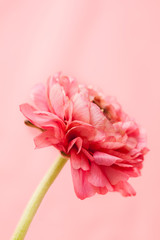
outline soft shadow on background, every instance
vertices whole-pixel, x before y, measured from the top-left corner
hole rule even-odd
[[[114,1],[104,0],[76,0],[14,1],[2,0],[0,4],[0,107],[1,111],[0,126],[0,196],[0,239],[8,240],[14,229],[28,200],[42,177],[58,154],[57,150],[50,148],[34,150],[33,137],[37,134],[36,130],[29,129],[23,124],[24,119],[19,110],[19,104],[29,101],[30,90],[35,83],[45,81],[48,76],[60,70],[67,74],[77,77],[80,82],[97,86],[107,94],[116,96],[126,111],[145,127],[148,133],[148,145],[151,150],[145,159],[142,177],[130,181],[137,192],[137,197],[123,198],[119,193],[113,193],[102,196],[96,196],[82,201],[76,198],[73,188],[69,163],[65,167],[59,177],[49,191],[32,223],[25,240],[37,239],[42,240],[84,239],[95,240],[141,240],[160,239],[159,225],[160,207],[159,209],[160,197],[159,187],[160,177],[159,170],[160,166],[159,151],[160,96],[159,92],[160,84],[160,71],[159,67],[160,59],[160,2],[155,0]]]

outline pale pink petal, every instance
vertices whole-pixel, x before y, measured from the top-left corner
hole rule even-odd
[[[108,179],[112,185],[114,185],[121,181],[125,181],[128,180],[129,176],[128,174],[124,173],[124,172],[119,170],[112,167],[107,167],[105,168],[104,169],[105,173]]]
[[[127,142],[126,140],[125,148],[128,150],[134,149],[137,145],[137,140],[133,137],[128,137]]]
[[[65,76],[63,75],[59,77],[59,82],[62,87],[63,87],[66,94],[67,96],[68,94],[70,85],[70,81],[68,76]]]
[[[110,104],[114,106],[115,109],[118,113],[121,109],[121,106],[118,102],[116,98],[117,97],[111,96],[106,96],[105,99],[107,104],[110,105]]]
[[[64,118],[64,111],[65,97],[64,93],[60,85],[59,84],[55,84],[51,87],[49,96],[50,102],[56,114],[62,119]]]
[[[23,114],[30,122],[39,127],[41,127],[41,126],[44,122],[48,121],[48,119],[46,120],[45,118],[45,120],[41,117],[40,117],[35,114],[36,110],[34,107],[29,104],[25,103],[27,104],[24,104],[20,105],[20,110]]]
[[[49,98],[50,90],[54,84],[57,84],[57,80],[58,76],[56,75],[52,76],[48,76],[50,77],[47,79],[47,85],[46,83],[47,91],[47,95]]]
[[[72,98],[72,96],[74,96],[78,91],[78,84],[76,80],[72,78],[67,76],[62,75],[58,77],[60,78],[58,79],[61,86],[62,86],[65,91],[66,96],[70,97],[68,98]]]
[[[137,138],[138,143],[136,148],[138,148],[136,149],[140,151],[145,148],[146,148],[147,138],[146,131],[142,128],[140,128],[139,133],[138,140]]]
[[[36,110],[34,107],[27,103],[23,104],[20,105],[20,110],[27,119],[29,119],[33,124],[33,121],[37,120],[35,118],[34,110],[35,112]]]
[[[138,127],[136,123],[133,121],[125,121],[127,122],[123,122],[122,127],[128,135],[129,135],[136,131]]]
[[[51,126],[53,124],[54,127],[55,123],[57,123],[61,129],[65,130],[65,123],[56,115],[50,112],[38,111],[34,111],[35,117],[37,117],[38,118],[40,123],[41,123],[45,126],[43,127],[47,126]]]
[[[56,78],[55,76],[52,77],[50,76],[47,81],[46,88],[47,98],[47,102],[50,112],[55,113],[55,112],[52,106],[50,98],[50,90],[53,85],[57,83]]]
[[[34,138],[34,142],[37,149],[38,148],[47,147],[58,143],[60,142],[59,139],[56,139],[55,136],[54,130],[49,130],[42,132],[42,133]]]
[[[73,181],[75,193],[76,193],[77,197],[81,199],[81,200],[86,198],[89,197],[93,196],[96,192],[95,188],[89,183],[87,177],[86,172],[81,169],[75,169],[71,167]]]
[[[93,154],[94,160],[97,164],[106,166],[110,166],[116,162],[117,161],[122,159],[119,158],[114,156],[103,152],[98,152],[98,151]]]
[[[122,181],[120,182],[114,186],[115,191],[116,191],[120,192],[123,196],[127,197],[128,196],[135,196],[136,194],[135,190],[133,188],[129,183],[125,181]]]
[[[92,103],[91,102],[90,109],[90,123],[98,129],[105,131],[112,132],[114,131],[112,130],[114,130],[112,125],[107,118],[106,118],[101,110],[96,104]]]
[[[90,168],[90,166],[88,160],[83,153],[81,153],[77,154],[75,149],[72,149],[71,154],[70,161],[71,159],[71,166],[75,169],[80,169],[80,168],[84,170],[85,171],[89,170]]]
[[[88,181],[93,185],[97,187],[102,187],[106,186],[107,182],[105,175],[103,174],[100,168],[100,166],[99,168],[96,164],[92,163],[91,162],[91,167],[89,172],[88,175]]]
[[[76,80],[75,79],[71,79],[70,85],[69,88],[68,97],[71,98],[78,92],[78,84]]]
[[[78,93],[76,95],[75,93],[73,100],[72,99],[73,103],[73,120],[78,120],[88,123],[90,122],[89,104],[89,101],[86,100],[84,96]]]
[[[32,98],[37,108],[43,111],[47,111],[49,110],[48,107],[47,101],[46,90],[44,84],[40,84],[42,83],[35,85],[33,89],[32,88],[31,97]]]
[[[58,124],[60,128],[64,131],[65,127],[65,125],[61,119],[54,114],[49,112],[39,111],[37,111],[34,107],[29,104],[25,103],[27,104],[24,104],[20,105],[20,109],[24,116],[31,122],[35,125],[41,128],[45,128],[43,129],[49,128],[53,128]]]

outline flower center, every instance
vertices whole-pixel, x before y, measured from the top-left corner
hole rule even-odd
[[[102,111],[104,115],[107,119],[113,123],[117,121],[118,121],[117,115],[115,110],[112,105],[107,105],[105,101],[106,100],[103,100],[100,96],[96,96],[96,98],[95,96],[92,102],[96,104]]]

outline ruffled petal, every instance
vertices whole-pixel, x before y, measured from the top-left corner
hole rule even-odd
[[[122,195],[126,197],[131,196],[135,196],[136,194],[135,190],[133,188],[129,183],[125,181],[122,181],[120,182],[114,186],[115,191],[117,191],[121,193]]]
[[[146,149],[147,138],[146,131],[142,128],[140,128],[138,137],[137,141],[138,141],[137,147],[136,147],[138,151],[140,151],[144,149],[145,147]]]
[[[96,104],[92,103],[91,102],[90,109],[90,123],[95,127],[98,129],[103,131],[107,131],[108,135],[111,132],[115,131],[114,130],[112,125],[107,118],[106,118],[101,110]]]
[[[73,102],[73,120],[78,120],[88,123],[90,122],[89,104],[89,101],[86,100],[84,96],[78,93],[74,95]]]
[[[89,172],[88,175],[88,181],[93,185],[97,187],[105,187],[107,183],[107,180],[105,176],[102,172],[101,170],[96,164],[92,163],[91,162],[91,167]]]
[[[94,161],[94,159],[92,155],[84,148],[82,148],[82,151],[87,158],[92,162]]]
[[[35,108],[29,104],[27,103],[23,104],[22,104],[18,107],[20,107],[20,110],[27,119],[29,119],[33,124],[34,120],[36,123],[36,120],[40,120],[36,118],[34,113],[36,110],[36,108]]]
[[[63,75],[60,74],[58,78],[58,81],[63,88],[65,92],[66,96],[68,96],[70,98],[78,92],[78,84],[76,80],[70,77]]]
[[[71,159],[71,166],[75,169],[80,169],[80,168],[84,170],[85,171],[89,170],[90,168],[90,167],[87,157],[82,153],[77,154],[75,149],[72,149],[71,154],[70,161]]]
[[[87,125],[83,124],[85,125],[81,125],[73,127],[67,131],[66,137],[69,139],[73,139],[71,138],[78,136],[82,138],[82,139],[84,138],[88,140],[89,141],[100,141],[104,140],[105,136],[104,133],[102,133],[94,128],[94,127],[88,124]]]
[[[65,130],[65,123],[56,115],[50,112],[39,111],[35,111],[34,113],[36,117],[40,117],[39,118],[40,125],[41,123],[43,127],[44,125],[44,129],[46,127],[52,127],[52,124],[54,128],[56,124],[57,126],[58,124],[59,128],[60,128],[64,130]]]
[[[96,190],[88,181],[86,172],[81,169],[75,169],[71,167],[73,182],[75,192],[78,198],[80,198],[82,200],[88,197],[89,197],[93,196],[96,192]]]
[[[109,154],[102,152],[98,152],[98,151],[93,154],[94,160],[97,164],[106,166],[110,166],[116,162],[116,161],[121,160],[123,160],[119,158]]]
[[[115,185],[121,181],[125,181],[128,180],[129,176],[128,174],[124,173],[124,172],[119,170],[112,167],[106,167],[103,169],[108,179],[112,185]]]
[[[35,85],[32,90],[31,94],[31,98],[32,98],[35,104],[38,109],[43,111],[47,111],[49,110],[48,107],[46,95],[46,90],[44,84],[40,84],[42,83]]]
[[[64,119],[64,110],[65,100],[65,96],[61,86],[57,83],[55,84],[51,87],[49,96],[51,104],[56,114],[62,119]]]
[[[31,122],[35,125],[42,128],[46,129],[47,128],[53,128],[58,124],[60,128],[64,130],[65,129],[65,125],[61,119],[57,116],[54,114],[49,112],[39,111],[29,104],[25,103],[27,104],[24,104],[20,105],[20,109],[24,116]]]
[[[78,138],[74,138],[69,144],[68,147],[68,151],[67,152],[69,153],[71,149],[75,144],[77,148],[77,154],[81,151],[82,145],[82,139],[80,137],[76,137]]]
[[[71,98],[78,92],[78,84],[76,80],[75,79],[71,79],[70,85],[69,88],[68,97]]]
[[[49,130],[42,132],[42,133],[34,138],[34,141],[36,148],[41,148],[46,147],[57,144],[61,141],[55,137],[55,133],[54,130]]]
[[[60,84],[63,88],[66,94],[67,95],[68,95],[70,83],[69,77],[67,76],[61,75],[63,76],[59,76],[59,80],[58,78]]]
[[[89,170],[90,169],[90,165],[87,157],[82,153],[81,154],[81,168],[85,171]]]
[[[137,142],[136,138],[132,137],[128,137],[128,138],[125,145],[125,150],[126,148],[129,152],[132,148],[133,149],[137,146]]]

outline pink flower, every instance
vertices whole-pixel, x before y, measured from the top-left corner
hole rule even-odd
[[[35,86],[32,92],[32,96],[35,106],[25,103],[20,106],[20,110],[29,121],[37,127],[43,130],[41,134],[34,139],[37,148],[49,146],[54,146],[63,153],[70,156],[71,169],[72,173],[74,188],[77,196],[81,199],[92,196],[96,193],[105,194],[108,192],[118,191],[124,196],[131,196],[136,194],[135,191],[128,182],[129,177],[139,177],[144,157],[148,150],[146,146],[146,135],[144,130],[132,119],[124,112],[118,102],[113,97],[105,97],[93,89],[78,84],[75,79],[67,76],[60,75],[60,73],[48,79],[47,84],[39,84]]]

